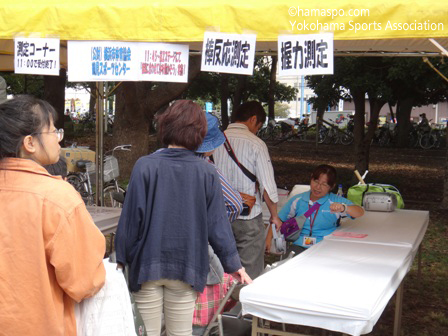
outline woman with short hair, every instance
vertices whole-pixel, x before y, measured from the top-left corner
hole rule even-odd
[[[193,314],[197,292],[204,289],[209,268],[208,241],[213,248],[225,270],[244,282],[250,281],[241,264],[232,231],[227,218],[219,175],[214,167],[195,155],[195,151],[203,141],[207,128],[205,116],[200,106],[190,101],[182,100],[174,103],[158,119],[158,137],[168,147],[139,159],[133,169],[117,231],[116,240],[117,262],[129,268],[129,285],[144,321],[148,335],[160,335],[161,327],[161,316],[163,311],[168,335],[191,335]]]

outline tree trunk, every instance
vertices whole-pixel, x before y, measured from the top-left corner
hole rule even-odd
[[[276,56],[271,56],[272,61],[271,65],[270,80],[269,84],[268,101],[268,119],[270,120],[274,120],[275,118],[275,94],[276,76],[278,57]]]
[[[320,102],[317,107],[316,122],[316,128],[315,126],[316,131],[316,135],[315,139],[316,149],[317,151],[319,135],[319,130],[322,124],[323,117],[327,106],[327,102],[326,101],[322,102],[324,103]]]
[[[149,92],[147,92],[149,100],[151,101],[146,112],[147,117],[149,122],[152,122],[153,117],[156,111],[158,111],[160,108],[176,99],[181,96],[184,91],[188,89],[189,85],[200,72],[201,62],[201,58],[200,54],[195,56],[190,56],[189,61],[189,66],[188,83],[172,83],[166,82],[162,83],[158,83],[157,87]]]
[[[441,205],[442,208],[447,209],[448,209],[448,132],[446,132],[446,142],[447,146],[445,158],[445,171],[444,184],[443,197]],[[447,122],[447,126],[448,128],[448,124]]]
[[[147,82],[124,82],[116,89],[116,106],[113,133],[114,139],[118,139],[113,145],[131,144],[132,148],[131,152],[118,152],[117,157],[119,158],[120,174],[123,177],[129,177],[135,161],[140,157],[148,154],[150,146],[149,143],[149,124],[145,114],[145,110],[149,104],[148,93],[153,83]]]
[[[94,82],[89,82],[88,86],[89,86],[90,97],[89,98],[89,116],[92,117],[95,115],[95,108],[97,97],[96,87],[96,83]]]
[[[442,208],[447,209],[448,209],[448,147],[446,152],[445,159],[445,171],[444,184],[443,197],[441,205]],[[448,132],[447,134],[447,145],[448,143]]]
[[[114,139],[114,145],[127,144],[132,144],[132,152],[117,153],[120,164],[120,174],[123,178],[129,176],[136,160],[142,156],[147,155],[150,151],[150,132],[151,126],[155,113],[161,108],[177,98],[188,88],[189,84],[200,73],[200,56],[190,56],[189,63],[189,70],[188,83],[158,83],[154,89],[152,82],[124,82],[117,88],[116,97],[116,113],[113,132]]]
[[[409,132],[411,125],[410,121],[410,117],[412,110],[414,98],[412,97],[407,97],[401,100],[397,104],[399,107],[396,112],[397,120],[397,127],[398,131],[397,146],[400,147],[407,147],[409,144]]]
[[[368,169],[369,163],[369,146],[366,146],[364,140],[365,136],[364,132],[365,118],[365,93],[367,92],[361,91],[351,92],[354,102],[355,107],[354,124],[354,136],[355,158],[355,169],[358,170],[361,175]]]
[[[246,85],[246,80],[247,76],[245,75],[236,75],[237,79],[237,84],[233,99],[233,102],[232,111],[235,111],[241,104],[243,100],[243,97]]]
[[[389,102],[388,104],[390,112],[391,118],[395,124],[395,117],[392,106]]]
[[[226,129],[229,123],[228,107],[229,89],[228,85],[229,79],[228,81],[229,77],[227,74],[220,74],[220,83],[221,115],[221,120],[222,130]]]
[[[65,100],[65,88],[67,76],[66,75],[66,69],[60,68],[60,76],[44,76],[44,99],[52,105],[55,109],[57,113],[57,119],[55,123],[55,128],[64,128],[64,122]],[[64,146],[63,142],[60,146]]]
[[[370,145],[373,138],[378,125],[379,115],[380,111],[385,104],[386,102],[377,98],[369,96],[370,114],[370,118],[367,133],[364,140],[365,144],[368,146],[368,150],[370,150]]]

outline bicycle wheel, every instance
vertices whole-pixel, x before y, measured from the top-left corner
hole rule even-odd
[[[326,144],[330,144],[334,141],[334,137],[335,138],[332,130],[330,128],[327,133],[325,137],[323,142]]]
[[[418,136],[416,134],[412,133],[410,133],[409,136],[409,147],[411,148],[415,148],[418,144]]]
[[[66,181],[71,184],[78,193],[80,193],[81,197],[86,205],[92,205],[93,203],[93,197],[94,196],[90,195],[88,186],[87,181],[85,181],[77,174],[69,174],[67,177]]]
[[[350,132],[346,132],[348,133],[343,133],[340,138],[341,143],[344,145],[351,145],[354,140],[353,134]]]
[[[278,125],[278,127],[275,127],[270,134],[269,140],[280,140],[282,138],[282,134],[281,129]]]
[[[258,133],[259,134],[257,134],[260,139],[265,140],[266,140],[267,128],[265,127],[261,129]]]
[[[431,134],[424,134],[420,139],[419,143],[422,149],[429,149],[433,147],[436,141],[435,137]]]
[[[122,208],[122,204],[113,199],[112,194],[117,191],[116,187],[114,185],[110,185],[106,187],[105,187],[103,191],[104,202],[103,206],[107,207]],[[122,187],[118,187],[118,192],[124,193],[125,191]]]
[[[328,132],[328,130],[324,128],[322,128],[319,130],[318,143],[320,144],[324,143],[325,140],[327,136]]]

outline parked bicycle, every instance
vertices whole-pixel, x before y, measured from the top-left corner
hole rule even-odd
[[[325,144],[336,143],[334,144],[340,143],[344,145],[350,145],[353,141],[353,134],[342,130],[336,125],[332,119],[328,119],[331,121],[321,120],[329,126],[322,124],[319,130],[319,137],[318,142],[321,143],[327,143]]]
[[[257,135],[263,140],[265,141],[272,140],[278,140],[281,136],[282,132],[281,130],[281,126],[273,120],[270,120],[266,126],[260,129]]]
[[[445,132],[443,129],[432,129],[428,132],[424,133],[421,137],[419,141],[420,146],[424,149],[436,148],[440,148],[446,139]]]
[[[377,130],[376,139],[379,145],[379,146],[384,147],[389,145],[395,141],[397,133],[396,123],[392,123],[386,122]]]
[[[274,146],[280,145],[282,143],[286,141],[291,141],[294,139],[302,140],[306,140],[307,133],[310,128],[315,127],[315,124],[308,126],[302,123],[300,123],[295,126],[294,131],[290,130],[275,143],[274,142]]]
[[[426,123],[422,125],[413,123],[411,128],[409,136],[409,143],[410,147],[415,147],[419,146],[423,149],[438,148],[440,147],[443,141],[444,137],[444,131],[441,129],[433,129]]]
[[[105,153],[104,162],[104,186],[103,188],[104,202],[103,206],[110,207],[122,207],[121,203],[116,201],[113,197],[113,193],[125,193],[124,189],[120,187],[118,183],[119,171],[118,161],[114,154],[116,150],[130,151],[132,145],[121,145]],[[94,205],[94,198],[95,194],[92,187],[94,185],[95,177],[95,164],[89,160],[79,160],[76,163],[77,168],[81,171],[77,172],[70,172],[67,177],[67,182],[73,185],[75,189],[79,192],[86,205]]]

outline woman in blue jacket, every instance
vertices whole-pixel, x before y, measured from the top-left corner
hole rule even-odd
[[[330,234],[336,230],[340,218],[343,217],[355,218],[364,215],[364,209],[358,205],[354,205],[351,201],[343,197],[338,196],[330,192],[335,187],[337,175],[335,168],[329,165],[321,165],[315,168],[311,175],[310,190],[306,192],[293,196],[284,206],[279,213],[279,217],[283,222],[294,217],[303,215],[308,212],[308,217],[305,222],[299,237],[293,244],[290,250],[299,253],[321,241],[323,237]]]
[[[117,231],[116,239],[117,263],[129,267],[129,285],[144,321],[148,335],[160,335],[161,325],[161,316],[163,311],[168,335],[191,335],[193,314],[197,292],[201,292],[205,286],[209,268],[208,243],[212,246],[225,271],[244,283],[251,281],[242,267],[231,228],[227,217],[219,175],[213,166],[195,155],[195,151],[203,141],[207,128],[205,116],[200,106],[190,101],[176,101],[158,119],[158,134],[162,143],[168,147],[139,159],[133,169]]]

